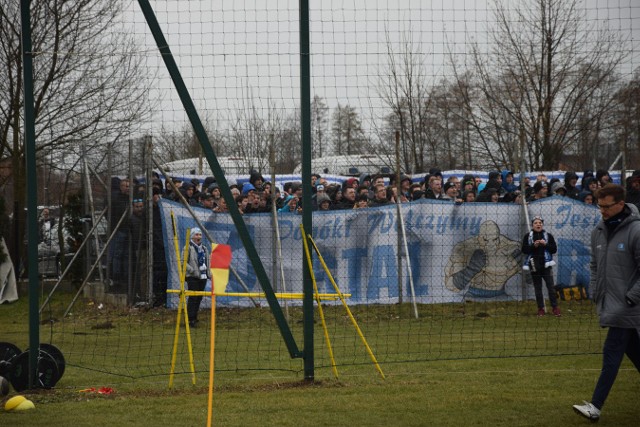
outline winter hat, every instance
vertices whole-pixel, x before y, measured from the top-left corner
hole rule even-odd
[[[537,220],[541,221],[544,225],[544,221],[542,217],[538,215],[534,216],[531,220],[531,223],[535,222]]]
[[[547,183],[542,181],[538,181],[534,184],[533,189],[535,193],[536,193],[540,191],[543,188],[547,187]]]
[[[256,189],[253,184],[249,183],[245,183],[242,188],[242,193],[243,195],[247,195],[250,191],[255,191]]]
[[[324,202],[331,202],[331,198],[326,194],[321,194],[317,196],[317,204],[320,205]]]
[[[450,188],[455,187],[455,184],[451,182],[447,182],[444,186],[444,192],[446,193]]]
[[[263,176],[259,172],[254,170],[255,171],[251,171],[249,181],[252,185],[255,185],[256,180],[260,180],[264,182],[264,180]]]
[[[350,178],[345,181],[345,188],[352,187],[355,182],[360,182],[355,178]]]
[[[442,177],[442,173],[440,169],[435,167],[431,168],[430,167],[429,174],[431,176],[438,176]]]
[[[488,179],[491,180],[497,179],[502,176],[501,175],[500,172],[496,171],[490,171],[488,175]]]
[[[198,234],[202,235],[202,232],[200,228],[199,227],[195,227],[191,229],[191,236]]]
[[[564,177],[564,181],[566,184],[569,180],[574,179],[578,179],[578,175],[574,172],[573,171],[569,171],[565,173]]]
[[[561,182],[557,181],[552,184],[550,189],[552,194],[556,194],[559,190],[564,190],[565,194],[566,193],[566,189]]]

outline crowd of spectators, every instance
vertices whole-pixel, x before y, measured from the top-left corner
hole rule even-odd
[[[495,203],[517,203],[530,202],[552,196],[567,197],[586,204],[594,204],[594,191],[612,180],[607,170],[584,171],[580,180],[577,173],[572,171],[565,172],[564,182],[557,178],[550,179],[544,174],[538,174],[534,182],[527,177],[522,184],[514,182],[514,172],[507,170],[490,172],[485,183],[482,178],[469,174],[458,176],[453,175],[445,179],[439,169],[433,168],[419,182],[404,174],[400,178],[400,186],[396,185],[395,176],[382,175],[364,175],[345,179],[341,184],[329,182],[319,174],[312,174],[312,197],[311,209],[317,211],[355,209],[416,201],[422,199],[449,200],[456,204],[484,202]],[[278,213],[291,212],[299,213],[303,212],[302,197],[303,185],[299,182],[287,182],[280,188],[265,180],[259,172],[252,171],[248,183],[229,185],[238,209],[243,214],[271,212],[274,201]],[[153,179],[154,193],[167,198],[219,212],[228,212],[228,207],[221,195],[219,185],[213,177],[208,177],[201,183],[199,179],[183,182],[173,178],[174,187],[163,183],[159,178]],[[627,180],[628,202],[640,205],[640,169]],[[174,185],[181,197],[177,194]]]
[[[508,170],[489,172],[486,182],[480,177],[469,174],[444,178],[440,170],[433,168],[420,180],[401,174],[400,184],[396,185],[396,177],[387,175],[365,175],[347,178],[342,183],[330,182],[319,174],[313,174],[311,181],[312,194],[310,208],[314,211],[357,209],[400,203],[408,203],[423,199],[431,199],[458,204],[483,202],[492,203],[517,203],[530,202],[552,196],[567,197],[586,204],[594,204],[594,191],[612,181],[608,170],[584,171],[580,180],[577,173],[569,171],[564,174],[564,180],[547,178],[544,173],[538,174],[534,182],[526,177],[523,183],[514,183],[514,173]],[[130,206],[129,179],[115,179],[112,183],[111,231],[115,230],[110,249],[110,273],[113,285],[111,291],[122,292],[127,288],[126,282],[142,283],[147,280],[138,260],[146,260],[143,231],[147,229],[146,211],[144,207],[147,191],[145,185],[133,182],[133,202]],[[214,177],[208,177],[202,181],[195,179],[183,182],[175,177],[163,183],[158,176],[152,181],[153,207],[153,248],[154,270],[153,285],[154,305],[163,305],[166,301],[166,266],[164,262],[164,247],[158,202],[164,198],[221,213],[230,211]],[[264,179],[260,173],[253,171],[245,184],[230,183],[230,189],[239,211],[243,215],[271,212],[275,209],[281,213],[302,213],[304,208],[302,195],[303,187],[300,182],[285,182],[281,188]],[[640,170],[636,170],[627,180],[627,202],[640,206]],[[148,291],[141,286],[135,290],[144,296]],[[132,261],[134,268],[128,268]]]

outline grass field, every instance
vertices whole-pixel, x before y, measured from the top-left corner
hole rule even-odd
[[[216,384],[213,406],[214,426],[274,425],[287,426],[499,426],[584,425],[590,423],[574,414],[570,406],[590,397],[601,362],[598,350],[603,336],[588,305],[572,306],[561,319],[532,317],[530,304],[467,305],[461,315],[460,307],[422,306],[419,320],[411,319],[404,307],[355,307],[354,312],[385,373],[386,381],[378,376],[344,313],[335,307],[326,307],[330,333],[338,364],[339,379],[333,377],[318,324],[316,330],[316,377],[314,383],[304,383],[300,359],[290,360],[267,310],[220,310],[216,342]],[[207,393],[208,331],[205,326],[193,331],[197,383],[192,386],[187,357],[181,349],[174,389],[168,390],[169,358],[175,325],[175,312],[169,310],[121,311],[115,309],[95,310],[91,301],[83,301],[75,308],[72,318],[60,322],[55,305],[42,321],[41,340],[59,345],[68,361],[65,373],[54,389],[22,393],[35,402],[36,410],[23,413],[0,412],[0,426],[205,426],[207,418]],[[640,383],[637,371],[626,360],[608,402],[599,425],[638,426]],[[28,341],[27,298],[13,304],[0,306],[0,341],[16,342],[23,349]],[[112,387],[114,391],[110,396],[78,391],[91,387]],[[300,321],[292,320],[295,335],[299,335]],[[203,312],[202,324],[209,319]],[[293,320],[299,315],[292,309]]]

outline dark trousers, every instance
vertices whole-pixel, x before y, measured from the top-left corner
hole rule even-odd
[[[637,329],[610,327],[607,334],[603,347],[603,361],[601,373],[596,385],[592,398],[591,403],[598,408],[601,409],[614,383],[625,353],[640,373],[640,340]]]
[[[115,282],[120,284],[124,283],[128,283],[129,250],[129,236],[127,232],[121,231],[117,231],[114,236],[110,244],[109,251],[111,266],[111,279]]]
[[[538,308],[544,308],[544,297],[542,289],[542,281],[544,280],[548,293],[551,306],[555,308],[557,305],[557,298],[554,286],[554,282],[552,274],[552,267],[547,267],[541,271],[531,272],[532,279],[534,287],[535,295]]]
[[[198,313],[201,302],[203,298],[202,296],[189,296],[187,299],[187,311],[189,322],[193,322],[197,321]],[[204,291],[206,285],[207,279],[186,278],[187,282],[188,290],[195,291]]]

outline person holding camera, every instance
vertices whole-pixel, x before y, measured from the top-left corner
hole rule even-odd
[[[530,270],[533,282],[536,300],[538,308],[538,316],[543,316],[546,314],[544,297],[542,289],[542,281],[544,280],[547,290],[553,313],[557,318],[561,316],[553,281],[552,266],[556,264],[552,257],[557,251],[557,244],[552,234],[544,230],[544,222],[541,216],[535,216],[532,221],[532,230],[524,236],[521,250],[527,256],[523,269]]]
[[[207,281],[210,277],[209,263],[210,249],[202,242],[202,231],[197,226],[191,230],[191,239],[189,243],[189,250],[186,275],[187,286],[190,291],[204,291]],[[196,327],[198,322],[198,312],[203,296],[189,296],[187,302],[187,312],[190,327]]]

